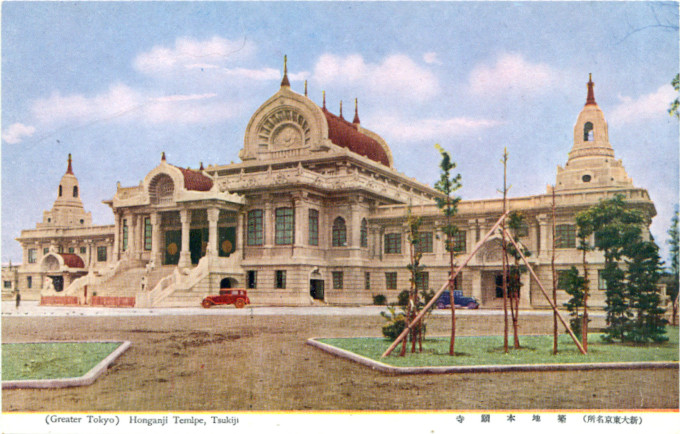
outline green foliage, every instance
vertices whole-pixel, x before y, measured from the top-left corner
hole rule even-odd
[[[571,296],[570,300],[566,303],[564,305],[570,313],[570,325],[574,334],[580,338],[582,337],[582,328],[584,301],[585,299],[586,279],[580,275],[576,267],[573,266],[563,274],[563,281],[566,292]]]
[[[671,104],[667,112],[672,116],[676,116],[674,117],[680,118],[680,97],[677,97]],[[680,74],[676,74],[671,83],[673,87],[676,92],[680,91]]]
[[[604,339],[608,341],[634,342],[661,341],[665,339],[665,322],[657,285],[660,275],[660,263],[657,246],[652,241],[644,241],[642,237],[642,228],[645,222],[644,215],[638,210],[628,208],[622,195],[618,195],[611,199],[601,200],[599,204],[579,213],[576,218],[583,249],[587,249],[585,238],[591,234],[595,234],[595,248],[603,252],[605,257],[605,267],[601,274],[606,283],[606,305],[607,323]]]
[[[387,301],[386,296],[382,294],[378,294],[373,296],[373,304],[376,305],[386,305]]]
[[[381,312],[380,314],[386,321],[382,328],[383,337],[393,341],[401,334],[406,327],[406,316],[404,312],[396,312],[396,308],[393,306],[388,306],[388,312]]]
[[[408,304],[410,296],[410,291],[408,290],[403,290],[398,294],[397,305],[405,308]]]
[[[665,326],[668,321],[662,317],[666,310],[661,307],[661,298],[657,286],[661,273],[660,261],[656,244],[650,241],[641,241],[629,246],[626,250],[626,256],[631,259],[626,260],[628,281],[627,290],[630,306],[634,311],[636,315],[626,336],[626,340],[637,342],[646,342],[650,340],[657,342],[667,341]]]
[[[440,171],[441,169],[440,179],[436,182],[434,187],[446,196],[443,198],[437,197],[436,202],[438,207],[442,212],[446,218],[445,224],[441,229],[446,237],[445,249],[449,252],[455,252],[455,247],[453,244],[453,238],[459,230],[452,222],[452,219],[457,213],[461,197],[455,196],[455,192],[462,187],[460,174],[452,175],[451,173],[456,167],[456,163],[451,160],[451,155],[439,145],[435,145],[442,157],[440,164]]]

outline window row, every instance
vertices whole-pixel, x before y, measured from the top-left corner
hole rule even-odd
[[[402,233],[388,233],[384,235],[384,252],[387,254],[402,254]],[[433,245],[434,234],[431,232],[420,232],[414,243],[414,246],[416,253],[433,253]],[[453,247],[453,252],[464,252],[467,250],[466,239],[466,231],[457,231],[455,235],[452,239]]]
[[[568,289],[569,282],[568,276],[569,270],[557,270],[557,289],[564,290]],[[603,270],[597,270],[597,289],[603,291],[607,289],[606,281],[603,276]]]
[[[97,246],[97,262],[103,262],[107,261],[107,246]],[[27,253],[28,259],[28,263],[33,264],[37,263],[37,249],[33,248],[29,248]],[[78,250],[80,255],[87,255],[87,247],[79,247]],[[66,251],[71,254],[76,254],[76,247],[69,247]],[[63,247],[59,246],[57,249],[57,253],[65,253]],[[49,248],[45,247],[43,250],[43,255],[47,255],[49,252]]]
[[[295,236],[295,218],[294,209],[285,207],[275,209],[275,220],[274,225],[275,229],[274,238],[275,245],[293,245]],[[252,210],[247,213],[247,225],[246,242],[248,246],[260,246],[264,244],[264,212],[260,209]],[[331,243],[333,247],[340,247],[347,246],[347,227],[345,221],[342,217],[337,217],[333,222],[331,230]],[[308,245],[315,246],[319,245],[319,211],[311,208],[308,213]],[[362,219],[360,227],[360,247],[368,247],[368,229],[366,219]]]

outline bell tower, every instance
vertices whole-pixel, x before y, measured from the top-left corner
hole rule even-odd
[[[42,224],[38,223],[38,227],[57,227],[80,226],[89,226],[92,224],[91,213],[85,211],[80,196],[80,192],[78,180],[73,172],[71,154],[68,154],[68,161],[67,170],[60,180],[57,193],[57,197],[50,211],[44,211]]]
[[[598,188],[617,187],[624,188],[633,186],[632,180],[627,175],[621,161],[615,159],[613,148],[609,142],[607,122],[602,111],[596,103],[594,93],[594,85],[591,74],[587,86],[587,96],[585,105],[578,116],[574,128],[573,145],[564,168],[558,165],[555,191],[562,191],[585,190]]]

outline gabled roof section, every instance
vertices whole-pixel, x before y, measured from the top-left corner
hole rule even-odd
[[[323,106],[322,111],[326,119],[328,126],[328,136],[333,144],[346,148],[353,152],[390,167],[389,157],[381,145],[375,140],[359,131],[357,125],[349,122],[342,118],[331,113]]]
[[[71,268],[85,268],[84,262],[81,257],[75,254],[71,253],[57,253],[62,257],[64,261],[64,266]]]
[[[173,166],[180,170],[184,178],[184,187],[186,190],[197,191],[208,191],[212,189],[213,185],[212,179],[208,177],[197,171],[188,168],[186,169],[179,167]]]

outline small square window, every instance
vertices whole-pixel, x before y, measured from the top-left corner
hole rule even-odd
[[[341,271],[333,271],[332,274],[333,285],[333,289],[343,289],[343,272]]]
[[[396,290],[397,288],[397,272],[387,272],[385,273],[386,283],[386,289],[391,290]]]

